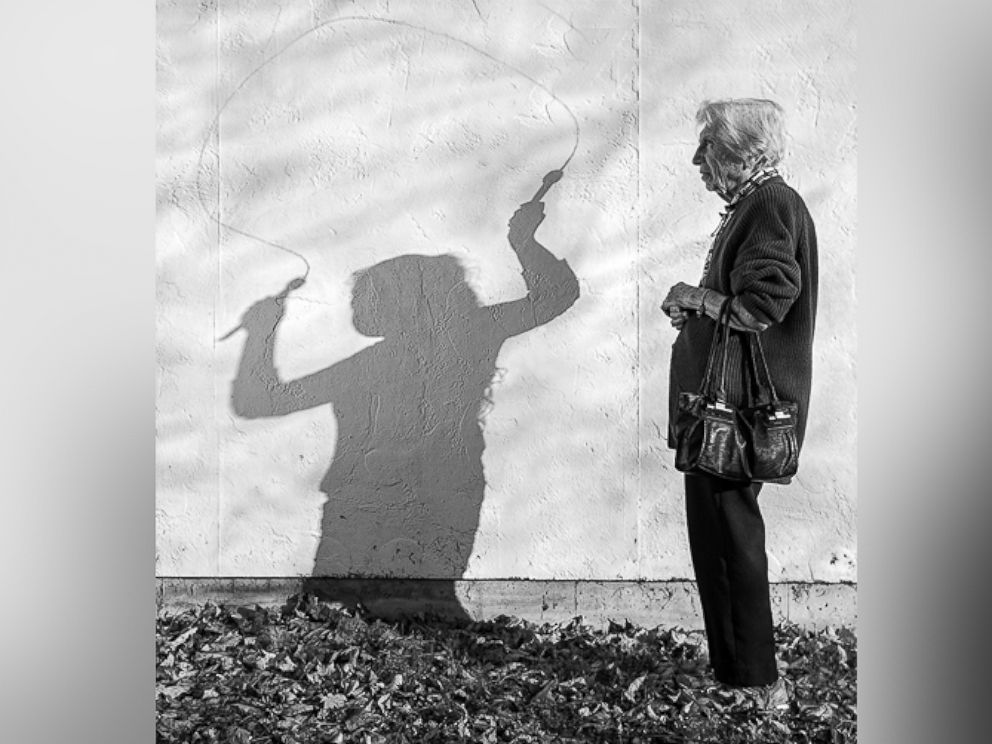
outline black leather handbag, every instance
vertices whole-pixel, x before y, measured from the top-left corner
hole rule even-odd
[[[748,453],[751,469],[751,481],[775,481],[788,479],[797,473],[799,448],[797,438],[798,405],[793,402],[780,400],[774,387],[758,333],[747,333],[746,337],[750,346],[750,355],[757,392],[757,400],[741,413],[747,427]]]
[[[698,393],[680,393],[678,401],[674,429],[676,445],[675,466],[680,472],[709,474],[734,481],[749,482],[781,481],[794,475],[798,468],[798,449],[796,433],[798,409],[797,403],[779,400],[771,378],[758,333],[742,333],[749,347],[755,391],[750,397],[747,407],[741,409],[727,401],[726,381],[730,331],[730,299],[721,308],[711,344],[704,377]]]
[[[679,394],[674,425],[676,470],[687,473],[703,473],[737,481],[751,481],[751,472],[745,435],[748,427],[737,408],[728,403],[726,395],[726,373],[730,326],[729,322],[730,302],[728,298],[721,308],[711,343],[705,373],[698,393],[683,392]],[[718,379],[714,368],[719,362],[720,368]]]

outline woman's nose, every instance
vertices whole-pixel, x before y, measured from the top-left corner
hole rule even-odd
[[[695,152],[692,159],[692,163],[695,165],[701,165],[703,161],[702,154],[702,148],[700,145]]]

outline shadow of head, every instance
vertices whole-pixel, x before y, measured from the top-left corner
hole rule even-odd
[[[480,307],[478,299],[466,281],[463,267],[455,257],[449,255],[433,256],[408,254],[389,259],[354,273],[351,305],[354,326],[361,334],[372,337],[387,337],[412,329],[420,329],[445,325],[462,318],[469,312]]]

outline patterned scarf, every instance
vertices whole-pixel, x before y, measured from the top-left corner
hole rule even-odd
[[[746,180],[727,203],[716,228],[711,235],[713,240],[705,260],[700,286],[708,273],[717,241],[737,205],[760,185],[770,179],[780,175],[774,167],[759,169]]]

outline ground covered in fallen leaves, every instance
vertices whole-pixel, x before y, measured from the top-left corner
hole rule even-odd
[[[568,625],[535,625],[507,617],[469,624],[422,618],[387,622],[307,597],[294,597],[281,609],[225,607],[211,604],[181,611],[160,610],[157,620],[157,743],[285,744],[467,742],[476,743],[614,742],[848,744],[856,741],[856,637],[849,628],[828,628],[814,633],[788,625],[776,629],[780,670],[792,697],[786,709],[762,710],[756,696],[718,686],[706,670],[703,633],[612,624],[608,630],[591,630],[578,618]]]

